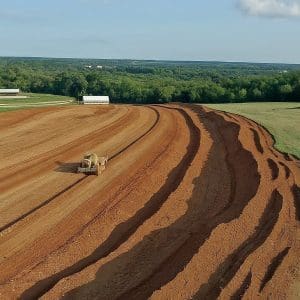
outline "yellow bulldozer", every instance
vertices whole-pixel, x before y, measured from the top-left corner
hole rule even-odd
[[[92,174],[97,175],[97,176],[101,174],[101,172],[105,170],[107,162],[108,162],[108,156],[102,157],[98,157],[97,154],[93,153],[86,153],[83,158],[80,165],[77,170],[78,173]]]

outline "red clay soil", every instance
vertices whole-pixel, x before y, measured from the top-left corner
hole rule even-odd
[[[255,123],[243,117],[214,111],[200,106],[159,105],[139,106],[77,106],[19,111],[1,114],[0,125],[0,299],[149,299],[299,299],[300,207],[300,173],[294,158],[275,151],[271,136]],[[110,157],[108,167],[99,177],[75,173],[83,153],[91,151]]]

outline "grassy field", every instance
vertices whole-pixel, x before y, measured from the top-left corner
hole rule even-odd
[[[54,105],[66,105],[71,104],[74,102],[74,98],[70,97],[56,95],[42,94],[38,94],[26,93],[28,94],[23,94],[20,96],[27,96],[27,98],[22,99],[0,98],[0,112],[8,111],[26,108],[35,107]]]
[[[271,103],[250,103],[228,104],[210,104],[205,106],[219,110],[239,114],[253,120],[267,128],[274,137],[276,141],[275,146],[278,150],[292,154],[300,158],[300,103],[281,103],[273,102]]]

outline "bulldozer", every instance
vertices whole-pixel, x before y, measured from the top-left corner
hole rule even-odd
[[[100,176],[101,172],[105,170],[107,162],[108,162],[108,156],[100,157],[96,156],[98,155],[94,153],[88,153],[86,154],[85,154],[82,160],[80,165],[77,170],[77,173],[93,174],[98,176],[99,174]]]

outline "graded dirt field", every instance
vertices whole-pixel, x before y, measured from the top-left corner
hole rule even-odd
[[[0,119],[0,299],[7,299],[188,299],[299,299],[300,203],[300,174],[295,158],[274,151],[272,139],[266,131],[248,119],[198,106],[160,105],[139,106],[112,105],[108,106],[74,106],[42,108],[2,113]],[[99,177],[75,173],[83,154],[88,151],[110,156],[107,168]]]

